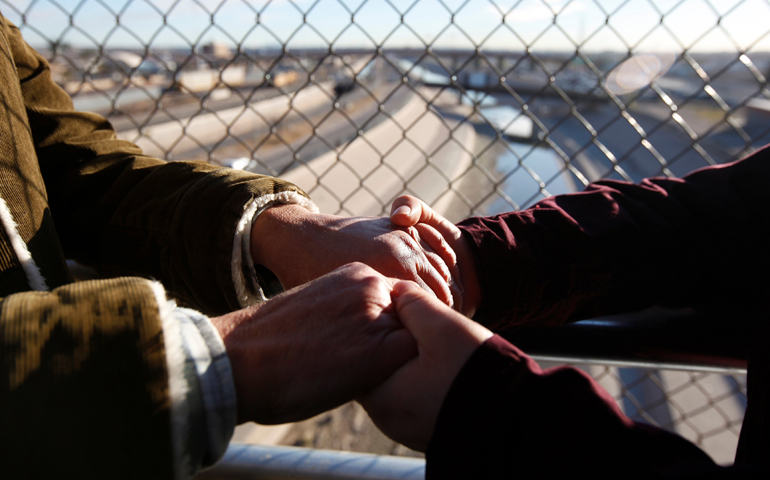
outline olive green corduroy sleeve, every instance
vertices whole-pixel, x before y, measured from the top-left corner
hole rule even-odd
[[[279,179],[214,166],[201,162],[169,162],[144,156],[139,148],[129,142],[118,140],[110,124],[102,116],[75,111],[68,95],[52,81],[47,61],[25,43],[16,27],[10,24],[8,34],[21,83],[26,110],[53,219],[66,256],[98,269],[104,276],[133,275],[156,278],[164,284],[171,295],[208,314],[221,314],[241,307],[234,285],[232,267],[234,236],[245,207],[254,199],[280,196],[307,199],[307,195],[294,185]]]
[[[135,277],[74,283],[48,292],[24,292],[0,299],[0,348],[2,352],[2,371],[0,375],[0,456],[4,478],[60,478],[74,476],[81,478],[173,478],[173,461],[169,387],[166,352],[157,296],[152,283]]]

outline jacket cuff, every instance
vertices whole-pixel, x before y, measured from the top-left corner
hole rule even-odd
[[[239,303],[242,308],[266,301],[268,297],[281,292],[282,288],[276,277],[268,270],[264,268],[257,268],[254,264],[251,253],[251,236],[252,226],[262,212],[275,205],[288,204],[294,204],[299,205],[314,213],[319,211],[318,207],[308,198],[294,191],[284,191],[279,193],[263,195],[254,199],[244,207],[244,212],[237,225],[233,242],[232,271],[232,277]]]

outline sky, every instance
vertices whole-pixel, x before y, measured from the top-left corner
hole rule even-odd
[[[344,0],[87,0],[0,0],[0,12],[22,28],[27,42],[38,48],[55,41],[81,47],[92,47],[102,44],[109,48],[177,47],[214,41],[247,48],[270,47],[285,43],[291,48],[328,46],[373,48],[420,47],[429,44],[437,48],[505,50],[521,51],[528,47],[534,50],[574,50],[578,43],[584,51],[678,52],[686,48],[696,52],[747,50],[751,52],[770,50],[770,3],[766,0]]]

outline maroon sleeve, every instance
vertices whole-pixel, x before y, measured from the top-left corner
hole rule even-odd
[[[524,478],[573,478],[576,472],[587,473],[593,478],[752,478],[760,473],[745,467],[718,467],[707,455],[685,439],[653,427],[633,422],[622,414],[613,399],[589,376],[571,367],[560,367],[543,371],[535,362],[499,336],[493,336],[474,353],[455,380],[442,406],[432,440],[427,448],[427,480],[457,478],[503,479]]]
[[[600,315],[640,309],[654,304],[695,307],[710,301],[740,301],[760,298],[761,292],[766,292],[770,258],[765,232],[770,231],[770,149],[766,148],[738,162],[701,169],[681,179],[655,178],[632,184],[616,181],[604,181],[591,184],[584,192],[551,197],[526,210],[489,217],[470,217],[458,224],[472,244],[482,293],[482,304],[474,319],[493,329],[518,324],[557,324]]]

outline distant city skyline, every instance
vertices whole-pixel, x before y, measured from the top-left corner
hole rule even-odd
[[[769,25],[770,7],[765,0],[686,0],[682,2],[643,0],[622,1],[566,0],[444,0],[378,0],[262,0],[257,2],[245,0],[201,1],[205,9],[192,0],[160,0],[104,1],[58,0],[56,4],[38,1],[28,10],[29,1],[5,0],[0,6],[0,11],[17,25],[22,25],[21,12],[25,12],[27,27],[23,29],[26,40],[39,49],[54,41],[82,48],[104,45],[108,48],[140,48],[152,38],[152,45],[159,48],[174,48],[214,41],[246,48],[272,47],[286,43],[291,48],[321,47],[333,42],[338,48],[382,46],[386,48],[421,47],[427,43],[439,48],[469,49],[479,45],[486,49],[522,51],[528,46],[536,50],[574,50],[576,43],[585,51],[626,51],[630,48],[638,52],[680,51],[685,48],[695,51],[770,51]],[[75,28],[70,28],[70,13]]]

